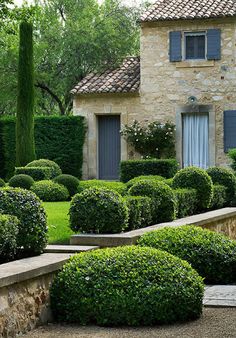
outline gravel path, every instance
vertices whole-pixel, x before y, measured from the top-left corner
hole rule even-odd
[[[201,319],[192,322],[170,326],[133,328],[104,328],[92,326],[85,327],[67,326],[63,326],[51,324],[47,326],[39,328],[23,336],[25,338],[103,338],[187,338],[191,337],[196,338],[236,338],[236,308],[205,308]]]

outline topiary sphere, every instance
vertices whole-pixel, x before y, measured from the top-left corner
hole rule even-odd
[[[128,224],[128,209],[124,200],[118,193],[107,189],[99,188],[91,188],[85,190],[81,193],[75,195],[72,199],[69,212],[70,218],[70,226],[73,231],[78,232],[76,231],[99,233],[118,233],[124,230]]]
[[[226,203],[230,205],[234,200],[235,199],[236,189],[236,178],[233,172],[230,170],[226,168],[218,167],[211,167],[207,169],[208,176],[209,175],[210,176],[213,182],[213,184],[217,184],[225,186],[227,195],[226,198]]]
[[[0,264],[7,262],[13,259],[15,256],[17,252],[17,240],[19,220],[15,216],[7,215],[0,214]]]
[[[11,178],[8,183],[9,183],[9,186],[13,187],[17,187],[27,189],[29,190],[34,183],[34,179],[30,176],[25,174],[18,174],[20,175],[16,175]]]
[[[61,201],[67,201],[69,198],[69,194],[68,189],[64,186],[60,184],[54,182],[50,180],[44,180],[36,182],[35,182],[31,189],[42,201],[52,202]]]
[[[202,303],[204,288],[203,280],[191,266],[186,262],[165,252],[150,248],[143,248],[135,246],[126,246],[122,247],[102,249],[73,256],[54,279],[51,289],[51,305],[56,320],[60,322],[74,323],[85,325],[89,323],[108,326],[114,326],[128,325],[133,326],[163,324],[190,320],[200,317],[202,310]]]
[[[151,179],[152,180],[162,181],[166,179],[165,178],[161,176],[155,175],[142,175],[144,176],[139,176],[132,179],[127,182],[126,185],[128,189],[136,183],[140,181],[149,180]]]
[[[236,242],[223,235],[195,226],[181,226],[179,227],[168,227],[155,231],[144,234],[139,240],[137,245],[152,247],[157,249],[164,250],[190,263],[194,269],[196,269],[201,276],[205,278],[208,283],[213,284],[221,284],[236,283]]]
[[[16,216],[20,220],[19,228],[19,232],[17,238],[17,245],[21,250],[29,255],[42,253],[47,243],[47,225],[46,214],[44,209],[39,199],[33,192],[18,188],[4,188],[0,190],[0,213],[4,214],[8,214]]]
[[[177,206],[176,203],[176,199],[174,193],[170,187],[164,183],[156,180],[143,180],[145,181],[140,181],[134,184],[128,191],[129,195],[136,196],[146,196],[151,198],[153,202],[153,224],[157,223],[174,220]]]
[[[67,188],[71,197],[75,195],[78,191],[79,182],[78,178],[77,178],[74,176],[66,174],[62,174],[54,178],[54,182],[55,182],[64,186]]]
[[[174,189],[179,188],[191,188],[196,189],[197,193],[197,211],[201,211],[208,208],[210,205],[213,194],[213,185],[212,181],[210,177],[205,170],[195,167],[187,167],[177,172],[173,179],[173,183],[172,185]]]
[[[51,179],[56,177],[57,176],[62,174],[62,171],[58,164],[56,162],[46,159],[38,159],[40,160],[35,160],[27,164],[26,167],[47,167],[51,168]]]
[[[5,184],[4,180],[0,178],[0,187],[5,187],[6,184]]]

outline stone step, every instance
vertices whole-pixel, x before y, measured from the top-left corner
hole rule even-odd
[[[44,251],[46,253],[77,253],[94,250],[99,248],[99,246],[94,246],[76,245],[48,245]]]
[[[211,286],[207,286],[205,289],[203,305],[209,307],[236,307],[236,285],[215,285]]]

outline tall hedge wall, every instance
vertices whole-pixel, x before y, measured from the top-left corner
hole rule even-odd
[[[83,147],[85,136],[85,126],[83,117],[73,116],[57,116],[43,117],[35,117],[35,138],[36,154],[37,158],[46,158],[54,161],[58,163],[64,173],[73,175],[80,178],[82,174],[83,152]],[[8,178],[13,175],[15,166],[15,117],[5,117],[0,119],[0,177],[4,178]]]

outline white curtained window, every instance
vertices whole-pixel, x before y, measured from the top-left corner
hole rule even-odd
[[[191,166],[195,166],[206,169],[209,165],[209,119],[208,114],[183,114],[183,166],[186,167]]]

